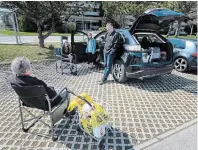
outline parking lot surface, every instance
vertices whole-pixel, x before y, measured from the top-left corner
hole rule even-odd
[[[113,131],[107,134],[104,141],[105,149],[122,150],[132,149],[132,147],[143,143],[157,136],[175,128],[197,118],[196,112],[197,108],[196,102],[197,92],[197,75],[194,73],[181,73],[174,71],[170,74],[143,80],[131,79],[124,84],[115,83],[111,75],[107,84],[99,85],[99,82],[103,74],[103,68],[89,68],[87,63],[78,64],[78,75],[76,76],[71,75],[67,72],[63,75],[55,70],[55,62],[46,62],[44,63],[33,63],[33,75],[45,81],[48,85],[53,86],[58,90],[59,90],[66,86],[71,90],[78,94],[82,92],[87,92],[95,101],[103,106],[111,115],[110,125],[113,127]],[[22,132],[21,128],[17,96],[10,86],[9,81],[10,75],[4,71],[10,71],[9,66],[1,66],[0,69],[0,124],[0,149],[4,150],[7,149],[40,149],[44,150],[49,149],[75,149],[94,150],[99,149],[97,146],[97,142],[80,132],[76,131],[77,125],[74,115],[72,122],[70,123],[66,120],[62,120],[55,128],[58,133],[63,125],[64,128],[59,137],[58,141],[54,142],[50,139],[38,136],[34,134],[30,134]],[[29,131],[34,133],[39,132],[44,133],[48,133],[48,128],[39,123]],[[37,113],[37,109],[32,111]]]

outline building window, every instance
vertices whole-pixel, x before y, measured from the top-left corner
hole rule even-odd
[[[98,26],[98,23],[92,23],[93,26]]]

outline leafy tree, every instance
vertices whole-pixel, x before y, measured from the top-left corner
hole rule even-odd
[[[135,18],[141,14],[146,10],[152,8],[167,8],[171,10],[173,10],[184,13],[185,15],[189,16],[189,14],[195,13],[196,15],[197,11],[197,2],[189,1],[168,1],[162,2],[164,1],[159,2],[145,1],[137,2],[139,1],[129,1],[125,2],[121,1],[103,1],[102,4],[102,8],[104,12],[104,23],[108,18],[114,19],[118,16],[120,15],[121,16],[119,21],[118,22],[123,25],[123,21],[121,20],[125,20],[122,18],[126,15],[133,15]],[[177,31],[176,35],[179,33]],[[197,16],[193,17],[196,18]],[[180,30],[176,30],[178,31]],[[178,27],[179,29],[179,26]]]
[[[149,1],[143,2],[145,1],[141,2],[129,1],[128,2],[116,1],[103,1],[102,4],[102,8],[104,12],[104,22],[109,19],[111,19],[116,20],[114,19],[118,16],[120,16],[120,20],[117,22],[120,22],[123,27],[124,25],[124,19],[125,15],[133,15],[135,17],[139,16],[141,14],[146,10],[150,8],[154,8],[158,6],[156,2],[147,2]]]
[[[25,16],[20,15],[19,14],[17,18],[18,18],[19,27],[19,31],[26,32],[36,32],[37,30],[37,26],[32,20]]]
[[[84,10],[83,3],[68,1],[5,1],[1,3],[0,2],[0,6],[3,7],[7,8],[14,11],[18,14],[25,16],[31,19],[37,26],[37,30],[39,41],[39,43],[40,47],[44,47],[44,40],[54,31],[57,20],[63,19],[63,20],[67,21],[70,16],[74,14],[78,14],[80,11]],[[48,30],[46,34],[43,33],[44,29]]]
[[[184,14],[190,18],[190,21],[189,19],[188,23],[191,29],[191,33],[192,35],[193,27],[195,24],[196,26],[197,18],[197,2],[195,1],[165,1],[167,2],[163,2],[159,3],[159,7],[162,7],[170,9],[176,11],[184,13]],[[177,37],[179,34],[180,22],[178,22],[178,25],[175,33],[175,37]]]

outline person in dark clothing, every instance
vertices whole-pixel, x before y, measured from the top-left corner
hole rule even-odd
[[[120,44],[120,34],[115,31],[114,29],[113,22],[109,22],[106,24],[107,34],[105,39],[104,54],[104,63],[105,67],[104,71],[104,75],[100,84],[101,85],[105,83],[106,82],[109,75],[110,74],[113,63],[114,60],[116,55],[116,51],[118,48]]]
[[[11,65],[11,69],[13,73],[13,77],[10,82],[11,84],[11,86],[16,86],[20,87],[27,86],[41,85],[45,87],[46,92],[50,99],[54,98],[57,94],[55,90],[51,87],[48,87],[46,83],[41,80],[37,79],[36,77],[32,77],[31,74],[31,66],[30,62],[27,58],[23,57],[16,57],[13,61]],[[51,107],[57,106],[60,102],[66,100],[66,93],[61,94],[63,95],[57,97],[56,99],[51,102]],[[47,100],[46,102],[46,106],[48,106],[47,104]],[[46,109],[48,109],[47,107]]]
[[[63,39],[62,53],[62,56],[66,58],[69,58],[70,63],[73,63],[74,59],[74,57],[71,51],[71,47],[67,39]]]
[[[76,70],[75,69],[74,61],[75,55],[72,53],[70,43],[69,45],[68,39],[63,39],[62,42],[62,55],[66,60],[67,61],[71,62],[70,63],[70,69],[72,73],[75,73]]]

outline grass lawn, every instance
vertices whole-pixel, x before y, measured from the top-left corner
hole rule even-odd
[[[195,35],[189,35],[185,36],[178,36],[178,38],[193,39],[195,39]],[[169,38],[176,38],[173,36],[169,36]],[[166,37],[166,35],[164,35],[162,36]]]
[[[11,30],[0,30],[0,34],[3,35],[8,35],[12,36],[15,35],[15,32]],[[22,36],[37,36],[39,35],[35,32],[19,32],[19,35]],[[60,33],[53,33],[49,36],[68,36],[72,34]]]
[[[24,56],[28,58],[32,61],[37,60],[49,59],[53,59],[54,57],[54,50],[51,50],[47,48],[40,48],[38,44],[27,44],[25,45],[0,45],[0,62],[10,62],[17,56]],[[60,47],[59,44],[60,43],[48,43],[44,45],[47,47],[49,47],[49,45],[54,45],[56,47]]]

